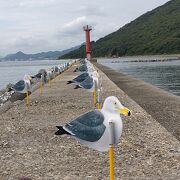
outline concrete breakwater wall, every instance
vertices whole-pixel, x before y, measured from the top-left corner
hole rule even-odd
[[[100,179],[104,180],[109,179],[109,170],[108,153],[102,153],[86,148],[67,136],[58,137],[53,135],[56,130],[56,125],[61,125],[68,122],[76,116],[81,114],[89,110],[93,109],[93,105],[92,94],[82,89],[74,89],[74,85],[66,85],[67,81],[71,80],[79,74],[72,71],[77,67],[74,65],[72,68],[60,75],[53,81],[51,86],[45,85],[43,89],[43,95],[39,97],[39,91],[37,90],[30,95],[30,105],[27,109],[24,102],[14,106],[0,116],[0,125],[1,129],[0,134],[0,179],[16,179],[24,177],[37,180],[44,179],[63,180],[71,179],[78,180],[91,179],[93,180]],[[108,96],[113,95],[117,96],[125,106],[131,110],[133,116],[127,117],[123,117],[123,125],[124,123],[123,135],[119,144],[115,149],[115,179],[180,179],[179,166],[180,142],[172,135],[124,92],[111,81],[104,73],[99,70],[100,75],[102,76],[103,100]]]
[[[131,76],[120,73],[108,67],[104,66],[100,64],[96,64],[96,66],[102,70],[112,81],[130,97],[135,101],[150,114],[154,118],[170,132],[179,140],[180,140],[180,97],[160,89],[143,81],[136,79]]]

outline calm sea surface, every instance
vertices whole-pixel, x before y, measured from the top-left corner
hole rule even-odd
[[[12,61],[0,62],[0,90],[4,88],[5,88],[8,83],[14,83],[22,79],[23,79],[24,75],[27,74],[34,75],[41,69],[46,69],[53,66],[53,65],[57,65],[68,61],[64,60],[38,60],[36,61]]]
[[[99,59],[98,62],[111,68],[119,72],[125,73],[126,74],[131,75],[137,78],[152,84],[160,88],[170,92],[176,95],[180,96],[180,60],[176,60],[159,62],[131,62],[139,59],[135,58],[119,58],[117,59]]]

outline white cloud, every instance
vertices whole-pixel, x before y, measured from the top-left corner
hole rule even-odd
[[[62,27],[59,32],[61,36],[62,35],[71,35],[75,36],[81,34],[82,34],[83,29],[83,25],[84,26],[88,24],[92,24],[90,25],[95,26],[96,24],[96,22],[91,20],[89,17],[89,19],[85,16],[81,16],[83,17],[78,17],[75,19],[69,22],[65,23]]]
[[[21,50],[27,53],[32,53],[40,51],[57,50],[61,50],[80,44],[85,41],[85,35],[83,31],[83,25],[90,24],[93,28],[91,35],[91,40],[95,40],[118,29],[125,24],[131,21],[142,14],[168,1],[169,0],[125,0],[127,1],[113,0],[109,1],[105,0],[93,0],[89,1],[81,0],[0,0],[0,56],[3,55]]]
[[[22,0],[19,2],[19,6],[24,8],[25,7],[31,7],[29,8],[34,7],[38,8],[36,7],[42,7],[47,6],[56,5],[57,1],[58,0]]]
[[[87,17],[85,16],[81,16],[83,17],[79,17],[72,21],[67,23],[62,27],[65,29],[70,29],[75,27],[76,28],[84,24],[85,23],[87,23]]]
[[[85,5],[81,5],[76,9],[74,11],[75,13],[79,13],[80,12],[85,15],[88,16],[106,16],[106,11],[104,6],[102,5],[98,7],[97,5],[90,5],[92,6]]]

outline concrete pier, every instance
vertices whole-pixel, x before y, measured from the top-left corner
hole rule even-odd
[[[108,153],[101,153],[87,148],[81,145],[75,140],[67,136],[56,137],[54,134],[56,130],[56,125],[62,125],[77,116],[85,112],[93,109],[93,95],[82,89],[74,90],[74,85],[68,85],[65,83],[75,77],[78,73],[74,73],[75,65],[71,69],[65,72],[52,81],[51,88],[48,84],[43,87],[43,94],[41,97],[37,89],[30,97],[30,107],[27,108],[24,101],[11,108],[0,116],[0,125],[1,129],[0,134],[0,179],[7,180],[25,178],[40,180],[86,180],[104,180],[109,179],[109,170]],[[103,72],[99,71],[103,79],[103,99],[108,96],[112,95],[117,96],[122,103],[131,110],[133,116],[127,117],[123,117],[124,128],[122,137],[118,147],[115,148],[115,179],[174,179],[180,179],[180,174],[179,170],[180,166],[180,142],[160,124],[108,78]]]
[[[96,66],[100,68],[105,74],[107,74],[110,79],[121,89],[130,97],[135,101],[153,117],[179,140],[180,140],[180,97],[160,89],[143,81],[136,79],[131,76],[121,73],[117,72],[114,70],[108,67],[104,66],[100,64],[96,64]]]

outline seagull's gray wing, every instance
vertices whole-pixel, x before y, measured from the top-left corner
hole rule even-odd
[[[11,88],[18,92],[22,91],[23,89],[24,91],[25,85],[25,81],[23,80],[21,80],[19,81]]]
[[[85,65],[81,65],[78,69],[80,72],[87,71],[87,66]]]
[[[91,89],[93,86],[93,78],[89,76],[84,80],[84,81],[79,84],[79,86],[85,89]]]
[[[73,79],[74,82],[76,82],[80,83],[86,79],[89,75],[88,73],[84,73],[80,75]]]
[[[38,73],[47,75],[47,71],[44,69],[40,69]]]
[[[104,124],[103,125],[104,119],[104,115],[98,110],[93,110],[95,111],[91,111],[80,116],[68,124],[65,125],[64,128],[66,130],[76,137],[83,140],[87,141],[92,142],[98,141],[102,136],[106,128]]]
[[[59,69],[56,65],[54,68],[55,73],[56,72],[60,71],[59,70]]]
[[[37,74],[31,78],[36,78],[40,79],[42,74],[40,73]]]

